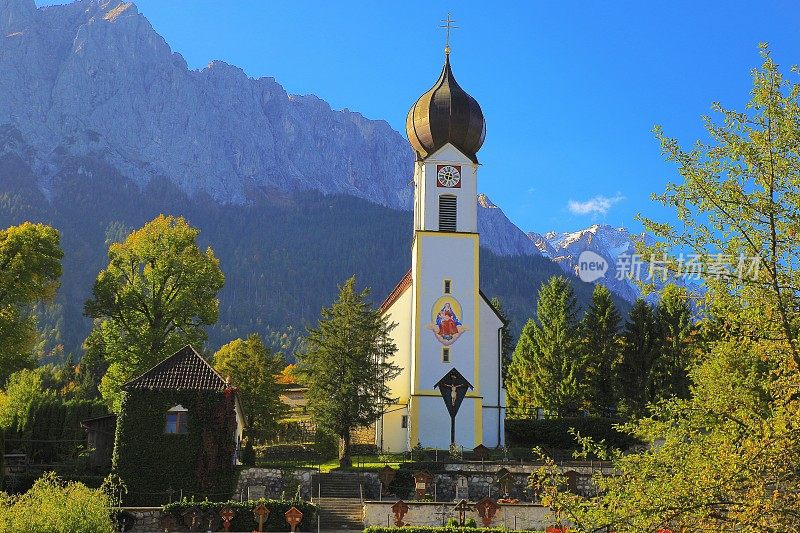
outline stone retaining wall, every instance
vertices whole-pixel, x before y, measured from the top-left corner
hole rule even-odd
[[[295,469],[261,468],[254,467],[243,469],[240,474],[233,496],[235,500],[248,499],[248,486],[256,486],[265,487],[265,498],[280,499],[283,493],[286,499],[290,499],[294,496],[296,488],[299,484],[301,498],[308,501],[311,497],[311,480],[312,474],[316,473],[317,469]]]
[[[501,504],[501,508],[497,512],[491,525],[493,527],[502,527],[511,530],[543,530],[547,527],[553,525],[548,508],[535,504]],[[458,518],[458,513],[454,510],[455,502],[406,502],[409,507],[408,513],[404,516],[403,520],[406,525],[419,526],[443,526],[450,517]],[[376,526],[394,525],[394,517],[391,508],[395,502],[385,501],[381,502],[367,501],[364,505],[364,527]],[[481,520],[477,512],[473,510],[467,513],[467,518],[474,518],[480,526]]]
[[[162,512],[161,507],[121,507],[120,511],[130,513],[136,520],[133,527],[130,531],[134,533],[139,533],[163,531],[159,522],[162,516]]]

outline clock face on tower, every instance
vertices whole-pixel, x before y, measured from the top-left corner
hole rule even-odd
[[[461,167],[458,165],[437,165],[437,187],[456,188],[460,188],[461,184]]]

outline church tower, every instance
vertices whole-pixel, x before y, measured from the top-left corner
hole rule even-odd
[[[408,113],[406,124],[407,135],[416,155],[414,174],[414,229],[411,270],[384,302],[382,309],[397,326],[394,335],[398,350],[396,363],[404,369],[392,385],[393,394],[401,399],[378,423],[378,443],[392,451],[416,446],[448,448],[452,440],[468,449],[481,444],[492,447],[502,445],[505,396],[501,383],[500,353],[502,320],[479,288],[479,237],[477,227],[477,196],[478,152],[484,141],[486,130],[483,114],[477,101],[459,86],[452,72],[448,46],[440,76],[432,88],[419,97]],[[397,425],[397,412],[402,416]]]

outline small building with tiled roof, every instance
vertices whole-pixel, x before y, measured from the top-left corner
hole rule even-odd
[[[187,346],[123,385],[124,396],[117,422],[113,466],[128,488],[128,504],[151,504],[159,499],[159,492],[182,491],[185,496],[203,497],[219,490],[220,483],[234,473],[233,466],[239,463],[239,453],[245,422],[237,391],[191,346]]]

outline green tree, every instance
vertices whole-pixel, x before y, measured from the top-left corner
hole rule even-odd
[[[535,408],[541,407],[550,415],[562,416],[576,412],[581,407],[582,401],[580,384],[584,367],[578,336],[577,304],[570,284],[564,276],[554,276],[540,288],[537,301],[536,322],[529,321],[524,328],[517,345],[509,371],[509,410],[513,416],[532,416]]]
[[[501,352],[502,376],[504,383],[507,377],[508,368],[511,363],[515,347],[515,340],[512,331],[512,327],[511,320],[502,304],[501,300],[497,297],[491,298],[491,304],[500,315],[503,321],[503,325],[501,329]]]
[[[584,383],[589,410],[593,413],[602,416],[610,416],[616,412],[618,400],[618,389],[616,372],[619,362],[621,349],[619,334],[621,317],[613,302],[611,292],[607,287],[597,284],[593,292],[591,303],[581,323],[581,338],[586,366],[586,371]]]
[[[116,412],[121,401],[120,387],[126,382],[188,344],[202,345],[206,338],[204,326],[212,324],[217,320],[219,303],[217,293],[223,287],[224,277],[212,249],[201,250],[196,241],[199,231],[189,226],[184,219],[161,215],[127,236],[124,242],[111,244],[108,252],[109,264],[98,276],[93,287],[93,297],[85,303],[85,313],[96,320],[86,344],[100,350],[109,367],[100,384],[101,395]]]
[[[11,429],[18,424],[24,424],[28,419],[28,413],[35,402],[55,398],[53,391],[44,388],[40,372],[29,369],[23,369],[16,372],[9,377],[5,390],[0,392],[0,428],[5,429]]]
[[[286,409],[280,398],[280,388],[276,381],[276,377],[286,367],[282,354],[273,352],[265,346],[258,334],[251,334],[246,340],[236,339],[223,346],[214,355],[213,360],[214,368],[223,376],[231,379],[232,385],[241,390],[240,395],[243,410],[245,414],[250,441],[255,437],[264,438],[270,435],[275,431],[278,419],[285,415]]]
[[[654,376],[652,370],[658,355],[658,334],[654,308],[643,299],[637,299],[631,310],[622,335],[622,355],[618,372],[620,403],[620,409],[623,414],[630,417],[642,416],[645,412],[647,404],[654,399],[654,386],[650,379]]]
[[[541,406],[536,404],[532,392],[531,384],[533,379],[534,335],[536,324],[533,319],[529,319],[524,326],[517,343],[504,381],[507,392],[507,409],[509,418],[525,419],[535,417],[536,409]]]
[[[689,379],[688,370],[691,363],[694,336],[691,310],[688,293],[686,289],[668,283],[660,292],[655,314],[658,337],[657,358],[651,372],[653,374],[650,380],[653,385],[653,395],[655,400],[673,397],[687,398],[689,394]]]
[[[37,342],[36,320],[32,312],[34,303],[42,301],[51,301],[58,287],[62,271],[61,262],[63,255],[60,245],[60,236],[57,230],[49,226],[27,222],[0,231],[0,383],[4,382],[16,370],[33,366],[32,352]]]
[[[658,404],[650,417],[629,423],[625,430],[650,444],[643,452],[614,457],[615,476],[598,479],[599,497],[584,499],[559,492],[550,493],[585,532],[608,526],[619,532],[670,530],[734,531],[800,531],[800,471],[797,466],[800,455],[800,377],[797,345],[800,340],[800,278],[795,263],[800,254],[797,233],[800,228],[800,196],[797,189],[800,170],[800,83],[786,81],[764,45],[762,68],[753,71],[753,92],[745,111],[737,112],[714,105],[722,120],[705,119],[710,142],[700,142],[688,151],[656,130],[667,158],[677,164],[682,182],[669,185],[665,194],[656,198],[677,211],[677,225],[644,220],[647,229],[660,237],[663,250],[695,253],[704,265],[730,262],[729,268],[704,270],[707,291],[702,302],[706,318],[699,324],[702,354],[689,369],[691,397],[666,400]]]
[[[339,436],[339,461],[341,466],[350,466],[350,434],[352,429],[371,425],[381,414],[384,406],[397,400],[391,397],[389,381],[399,374],[400,368],[390,362],[397,349],[389,334],[396,324],[392,324],[367,302],[369,290],[357,291],[355,277],[351,277],[339,289],[338,297],[331,307],[322,309],[321,317],[316,328],[309,329],[305,352],[299,354],[296,372],[302,383],[308,386],[308,409],[318,426]]]

